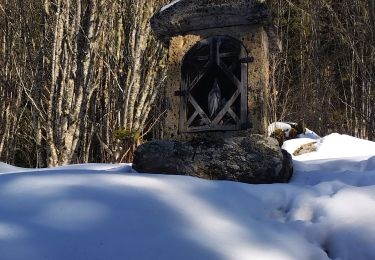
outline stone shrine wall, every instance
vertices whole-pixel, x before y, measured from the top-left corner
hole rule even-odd
[[[169,68],[165,92],[165,97],[168,109],[165,120],[164,139],[175,140],[189,140],[193,139],[200,134],[194,133],[179,133],[180,103],[182,99],[174,94],[181,89],[181,72],[182,62],[185,55],[195,44],[204,39],[215,36],[230,36],[242,42],[248,52],[248,56],[254,58],[254,62],[248,64],[248,121],[252,126],[251,133],[264,134],[268,123],[267,100],[269,92],[269,54],[268,37],[266,32],[262,26],[237,26],[232,27],[213,29],[209,29],[202,31],[192,32],[184,36],[178,36],[171,38],[169,48]]]

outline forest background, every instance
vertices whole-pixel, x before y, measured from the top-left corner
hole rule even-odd
[[[165,48],[153,37],[149,22],[150,17],[169,0],[0,0],[0,161],[24,167],[42,167],[91,162],[131,162],[133,150],[144,140],[163,135],[163,116],[166,108],[162,96],[167,68]],[[272,116],[270,121],[290,121],[301,122],[322,135],[337,132],[375,141],[375,0],[268,0],[268,4],[271,10],[279,37],[283,45],[283,52],[271,55],[271,94],[268,103]]]

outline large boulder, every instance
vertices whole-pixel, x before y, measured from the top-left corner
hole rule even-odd
[[[293,168],[291,155],[281,149],[275,139],[258,135],[252,135],[229,137],[222,137],[206,135],[191,141],[152,141],[142,145],[136,150],[133,164],[133,168],[138,172],[149,173],[174,174],[184,175],[216,180],[226,180],[257,184],[271,183],[275,183],[279,182],[284,183],[289,181],[293,173]]]

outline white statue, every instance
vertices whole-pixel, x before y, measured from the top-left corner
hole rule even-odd
[[[221,100],[221,91],[216,78],[213,85],[213,86],[208,96],[208,103],[209,117],[212,118],[217,112],[218,111]]]

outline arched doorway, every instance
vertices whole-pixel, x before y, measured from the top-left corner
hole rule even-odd
[[[247,72],[249,59],[245,48],[240,41],[230,37],[224,36],[216,36],[201,41],[191,48],[185,56],[182,65],[182,82],[181,91],[175,93],[181,97],[180,120],[180,132],[186,132],[217,131],[241,130],[247,127]]]

